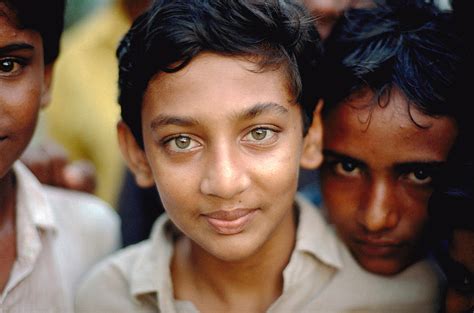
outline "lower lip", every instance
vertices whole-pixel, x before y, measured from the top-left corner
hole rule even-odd
[[[231,221],[218,219],[205,216],[208,223],[217,233],[224,235],[232,235],[237,234],[243,231],[246,227],[252,220],[257,210],[251,210],[246,214],[236,219]]]
[[[370,256],[382,257],[391,255],[398,251],[400,247],[399,245],[388,245],[364,243],[366,242],[362,243],[358,243],[361,251],[364,254]]]

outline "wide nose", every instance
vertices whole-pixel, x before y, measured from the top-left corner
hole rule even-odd
[[[250,179],[248,173],[248,165],[238,148],[228,144],[222,144],[211,150],[206,161],[205,173],[204,174],[200,186],[201,192],[204,194],[217,197],[224,199],[231,199],[245,191],[250,186]]]
[[[367,231],[375,233],[382,232],[395,228],[398,224],[400,218],[396,192],[394,186],[390,183],[390,179],[385,178],[383,179],[375,179],[368,182],[365,194],[362,196],[362,200],[359,205],[358,217],[358,221]]]

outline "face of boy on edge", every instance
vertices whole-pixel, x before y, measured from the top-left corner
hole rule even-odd
[[[324,131],[323,143],[325,159],[321,174],[321,184],[324,201],[331,221],[359,264],[367,270],[378,274],[391,275],[400,272],[416,260],[422,250],[420,243],[424,226],[427,219],[427,203],[432,191],[432,174],[437,167],[445,161],[457,134],[457,129],[454,119],[447,117],[430,117],[412,108],[409,113],[405,98],[396,90],[392,90],[387,106],[369,105],[373,95],[370,91],[358,97],[340,104],[323,117]],[[420,125],[428,127],[421,128],[415,125],[414,121]]]
[[[48,101],[49,70],[44,67],[42,38],[38,32],[25,29],[20,29],[16,26],[14,14],[4,3],[0,3],[0,156],[0,178],[3,179],[13,164],[19,157],[29,143],[35,129],[39,108]]]
[[[291,93],[285,69],[257,72],[258,68],[255,64],[242,58],[222,56],[210,53],[202,53],[181,71],[171,74],[161,73],[150,81],[144,96],[142,111],[142,124],[145,152],[135,151],[135,159],[145,161],[136,163],[133,170],[139,184],[149,186],[155,183],[168,215],[177,227],[196,245],[219,259],[230,261],[244,259],[254,254],[278,236],[288,236],[288,231],[294,231],[294,222],[292,208],[297,185],[300,162],[307,167],[318,166],[322,158],[320,150],[309,144],[304,144],[302,132],[302,114]],[[306,139],[320,137],[320,124],[317,120],[309,133],[317,136],[306,135]],[[130,140],[131,134],[119,126],[119,133],[126,133]]]
[[[473,279],[474,275],[474,231],[460,228],[454,230],[452,239],[449,245],[449,250],[450,262],[444,270],[447,276],[448,284],[445,302],[445,313],[469,313],[474,311],[474,292],[473,287],[474,283]]]

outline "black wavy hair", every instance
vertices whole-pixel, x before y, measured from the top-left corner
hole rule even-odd
[[[461,42],[454,32],[452,14],[440,11],[436,5],[428,1],[420,0],[402,0],[388,1],[376,1],[373,7],[348,10],[339,20],[325,44],[325,54],[322,71],[322,97],[325,103],[325,112],[342,102],[367,90],[372,91],[374,95],[374,104],[383,105],[393,87],[402,92],[408,103],[425,114],[432,116],[446,115],[455,117],[459,111],[455,103],[450,103],[452,87],[457,78],[459,58],[458,52]]]
[[[194,57],[203,52],[211,52],[227,56],[257,57],[261,71],[282,66],[287,66],[290,89],[295,97],[296,102],[302,107],[305,132],[311,122],[313,110],[318,100],[315,83],[316,70],[322,52],[319,35],[314,27],[311,16],[303,6],[292,0],[156,0],[149,10],[137,18],[117,49],[117,55],[119,62],[119,101],[123,121],[129,126],[139,145],[143,146],[141,130],[141,108],[143,95],[151,78],[156,74],[177,72],[186,66]]]
[[[49,0],[45,1],[35,0],[2,0],[1,2],[5,3],[8,8],[12,10],[15,15],[19,28],[26,29],[30,29],[39,32],[42,38],[44,53],[44,60],[45,64],[49,64],[55,61],[59,53],[60,47],[60,40],[64,27],[64,15],[66,3],[66,0]]]

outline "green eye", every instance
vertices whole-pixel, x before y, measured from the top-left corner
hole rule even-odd
[[[266,138],[268,130],[260,128],[259,129],[255,129],[251,131],[251,135],[253,139],[258,140],[262,140]]]
[[[191,139],[188,137],[181,136],[174,139],[176,146],[180,149],[185,149],[189,147],[191,143]]]

